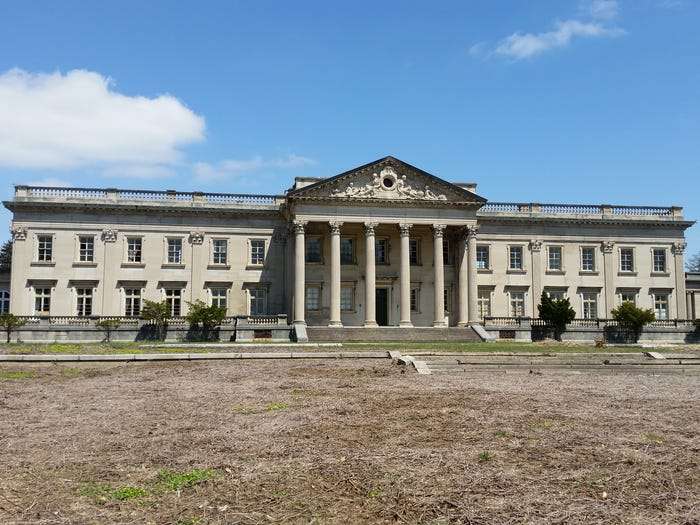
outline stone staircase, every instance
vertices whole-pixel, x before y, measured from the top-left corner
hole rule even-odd
[[[483,340],[472,327],[451,327],[447,328],[417,327],[409,328],[393,326],[371,328],[359,327],[343,327],[307,326],[306,330],[309,342],[340,342],[393,341],[423,342],[448,341],[481,342]]]

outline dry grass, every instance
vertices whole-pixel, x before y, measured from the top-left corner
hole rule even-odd
[[[76,365],[67,374],[60,365],[4,365],[1,370],[32,372],[24,377],[0,382],[0,523],[361,523],[698,523],[699,444],[698,376],[525,374],[417,376],[381,360],[311,361],[282,361]]]

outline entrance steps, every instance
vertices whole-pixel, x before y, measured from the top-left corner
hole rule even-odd
[[[379,327],[343,327],[307,326],[306,330],[309,342],[348,342],[405,341],[409,342],[418,341],[423,342],[448,341],[481,342],[481,338],[472,327],[453,327],[445,328],[423,327],[413,327],[409,328],[393,326]]]

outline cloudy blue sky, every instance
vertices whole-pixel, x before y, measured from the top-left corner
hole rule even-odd
[[[329,176],[391,153],[450,181],[477,181],[480,193],[490,200],[684,205],[689,218],[700,219],[700,3],[696,0],[416,1],[372,2],[282,1],[100,2],[3,0],[0,13],[0,195],[10,197],[13,183],[278,193],[296,176]],[[698,226],[688,232],[691,253],[700,251]]]

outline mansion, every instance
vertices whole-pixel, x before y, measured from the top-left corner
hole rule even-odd
[[[186,314],[189,303],[199,300],[225,307],[229,316],[285,315],[296,325],[345,327],[440,327],[477,325],[485,317],[536,317],[542,291],[556,298],[568,297],[579,318],[607,318],[623,300],[654,310],[658,319],[686,319],[695,308],[694,297],[686,294],[684,267],[684,231],[694,223],[684,219],[681,207],[516,203],[491,202],[476,193],[475,183],[451,183],[390,156],[328,178],[297,178],[285,195],[243,195],[219,193],[16,186],[13,200],[3,203],[12,213],[13,256],[10,289],[12,313],[25,316],[139,316],[144,300],[166,301],[174,318]]]

